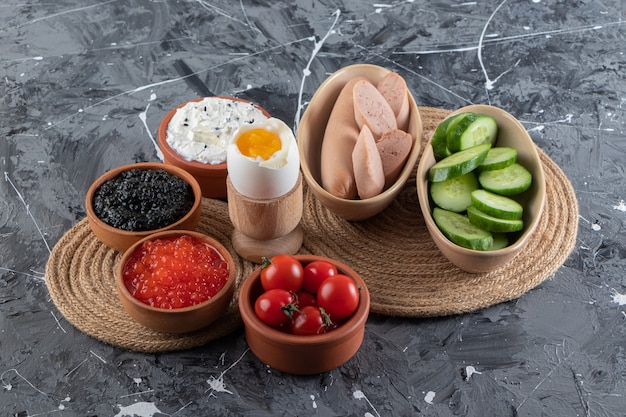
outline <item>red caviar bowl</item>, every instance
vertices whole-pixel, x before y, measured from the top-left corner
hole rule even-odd
[[[87,220],[90,227],[95,236],[105,245],[119,252],[123,252],[136,242],[148,236],[158,232],[175,229],[194,230],[200,221],[202,206],[202,198],[200,186],[192,175],[180,168],[159,162],[143,162],[120,166],[106,172],[94,181],[87,192],[85,202]],[[154,170],[162,170],[183,180],[192,187],[194,201],[192,207],[184,216],[168,225],[157,229],[138,231],[131,231],[122,229],[109,225],[99,218],[94,209],[93,204],[94,195],[100,186],[106,182],[117,177],[122,173],[133,169]]]
[[[236,270],[235,263],[230,253],[220,242],[209,236],[199,232],[183,230],[172,230],[153,234],[137,242],[123,254],[115,270],[115,283],[118,296],[123,307],[130,317],[143,326],[159,332],[172,333],[178,334],[196,331],[212,324],[222,316],[232,301],[236,285]],[[135,252],[145,242],[150,240],[176,238],[183,236],[190,236],[214,249],[228,265],[228,277],[225,283],[217,293],[207,300],[198,304],[179,308],[162,308],[151,306],[139,300],[132,295],[124,280],[124,269],[133,256]]]
[[[200,97],[181,104],[171,110],[164,116],[159,125],[157,133],[157,140],[159,148],[163,155],[163,159],[164,163],[184,169],[188,172],[197,180],[200,185],[203,197],[217,199],[225,200],[227,196],[226,178],[228,173],[226,162],[216,164],[212,164],[187,160],[182,156],[167,143],[167,131],[170,122],[178,110],[190,103],[203,101],[206,97]],[[236,97],[222,96],[216,96],[216,98],[226,99],[246,103],[250,103],[250,101]],[[254,106],[269,118],[270,114],[263,108],[255,104]]]
[[[240,312],[244,323],[246,340],[251,350],[262,362],[279,371],[297,375],[311,375],[326,372],[336,368],[350,360],[357,352],[363,342],[365,326],[370,311],[370,295],[365,283],[358,273],[344,263],[321,256],[304,254],[294,255],[304,266],[314,261],[321,260],[329,262],[336,266],[339,272],[352,278],[360,289],[359,303],[356,311],[335,329],[323,334],[302,336],[287,333],[267,325],[256,316],[254,309],[255,301],[263,291],[260,275],[261,266],[254,270],[242,283],[238,299]]]

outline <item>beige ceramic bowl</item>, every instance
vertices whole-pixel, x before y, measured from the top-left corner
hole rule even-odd
[[[88,223],[95,236],[103,243],[114,250],[122,252],[139,240],[154,233],[166,230],[177,229],[194,230],[199,222],[201,213],[201,193],[200,186],[193,176],[184,170],[178,167],[157,162],[144,162],[124,165],[106,172],[93,182],[87,192],[85,202]],[[113,227],[100,220],[94,211],[92,203],[95,192],[103,183],[118,176],[123,172],[134,168],[155,170],[161,169],[182,179],[192,187],[194,198],[194,204],[187,214],[177,221],[163,228],[145,231],[128,231]]]
[[[140,324],[146,327],[157,331],[169,333],[184,333],[194,331],[205,327],[216,321],[225,312],[232,300],[236,284],[236,275],[235,264],[231,255],[227,249],[213,238],[198,232],[179,230],[172,230],[153,234],[137,242],[125,252],[119,262],[115,271],[115,282],[118,295],[122,306],[131,317]],[[125,265],[134,252],[144,241],[159,238],[176,237],[182,235],[189,235],[211,246],[219,252],[229,265],[229,276],[224,287],[214,296],[205,302],[192,306],[175,309],[165,309],[153,307],[143,303],[132,296],[124,282],[122,273]]]
[[[312,98],[300,122],[297,133],[302,172],[306,182],[314,194],[330,211],[347,220],[357,221],[369,218],[381,212],[393,201],[402,189],[411,175],[418,160],[422,135],[422,123],[417,104],[409,91],[409,99],[411,110],[408,132],[413,136],[413,146],[407,161],[396,182],[380,194],[374,197],[363,200],[354,200],[339,198],[325,190],[321,185],[320,161],[321,157],[321,147],[327,122],[335,102],[341,90],[347,82],[355,77],[363,76],[375,84],[390,71],[382,67],[368,64],[357,64],[342,68],[328,77],[320,86]]]
[[[193,175],[200,185],[203,197],[219,199],[226,199],[227,195],[226,179],[227,175],[227,167],[226,162],[214,165],[195,161],[189,161],[184,158],[169,146],[167,142],[167,129],[170,122],[177,110],[190,102],[186,102],[181,104],[167,113],[160,123],[157,134],[158,145],[163,155],[164,163],[180,167]],[[220,98],[236,101],[249,102],[246,100],[234,97],[217,96]],[[254,105],[266,116],[270,117],[269,113],[259,106]],[[190,101],[191,102],[203,101],[204,96]]]
[[[343,263],[323,257],[312,255],[294,255],[304,265],[317,260],[325,260],[334,264],[340,273],[347,275],[353,278],[361,289],[360,294],[360,301],[356,312],[336,329],[324,334],[309,336],[300,336],[286,333],[268,326],[257,317],[254,310],[254,304],[257,298],[263,291],[260,278],[260,268],[256,269],[246,278],[241,287],[239,297],[239,308],[245,327],[245,334],[248,345],[252,351],[261,361],[275,369],[286,373],[303,375],[323,373],[338,367],[353,357],[361,346],[363,340],[365,324],[369,314],[370,300],[369,292],[362,278],[353,270]]]
[[[433,204],[429,196],[429,190],[428,171],[435,161],[431,144],[425,148],[418,167],[416,177],[418,198],[426,225],[433,240],[441,251],[453,264],[466,271],[475,273],[492,271],[508,262],[521,252],[527,243],[529,238],[535,231],[543,211],[546,191],[544,173],[536,147],[526,130],[518,120],[510,114],[502,109],[487,105],[472,105],[455,110],[450,116],[463,112],[472,112],[486,114],[495,118],[498,124],[499,130],[496,146],[510,146],[516,148],[518,152],[518,162],[527,168],[533,176],[533,182],[530,189],[514,198],[524,206],[523,218],[525,226],[515,241],[505,248],[491,251],[479,251],[464,248],[453,243],[444,236],[435,223],[432,216]]]

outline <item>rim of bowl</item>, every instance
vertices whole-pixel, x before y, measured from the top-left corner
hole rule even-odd
[[[169,230],[160,232],[154,233],[139,240],[125,251],[119,261],[115,273],[115,280],[117,288],[121,291],[126,299],[136,306],[146,310],[162,313],[174,314],[187,312],[197,310],[225,296],[231,287],[234,288],[236,279],[235,270],[235,264],[231,254],[223,245],[214,238],[201,232],[185,230]],[[165,237],[181,236],[188,235],[196,238],[214,247],[229,265],[229,276],[224,286],[211,298],[201,303],[185,307],[173,309],[165,309],[151,306],[136,299],[130,292],[126,286],[123,279],[123,270],[129,258],[142,243],[147,241]]]
[[[190,219],[199,208],[202,202],[202,195],[200,186],[197,180],[189,173],[183,169],[172,165],[168,165],[161,162],[143,162],[123,165],[112,169],[104,173],[93,182],[86,194],[85,203],[88,219],[108,233],[114,233],[122,236],[133,237],[142,235],[146,236],[151,234],[173,229]],[[93,209],[93,198],[96,191],[103,183],[120,175],[121,173],[135,168],[155,170],[161,169],[182,179],[191,186],[194,197],[194,203],[187,213],[183,217],[171,224],[158,229],[142,231],[130,231],[114,227],[104,222],[98,217]]]
[[[321,183],[313,175],[307,163],[301,163],[305,160],[304,150],[299,145],[301,164],[301,168],[306,178],[312,180],[307,182],[312,189],[326,198],[333,201],[340,202],[357,207],[363,205],[385,199],[391,194],[396,194],[403,188],[413,171],[418,161],[421,150],[421,140],[423,133],[423,125],[418,107],[411,92],[407,86],[407,89],[411,111],[411,117],[416,119],[418,137],[413,138],[413,146],[404,167],[395,182],[382,192],[376,196],[366,199],[346,199],[335,196],[322,187]],[[368,75],[375,74],[381,77],[392,71],[388,69],[374,64],[354,64],[342,68],[334,72],[322,82],[312,97],[301,119],[298,130],[299,137],[303,122],[308,122],[310,116],[309,109],[319,98],[326,86],[334,82],[336,78],[341,78],[346,72],[355,72],[354,77],[360,76],[364,76],[369,79]],[[298,143],[302,143],[299,138]]]
[[[333,340],[348,338],[355,331],[365,323],[368,317],[370,308],[370,296],[368,287],[358,273],[342,262],[322,256],[297,254],[293,256],[301,262],[309,263],[317,260],[321,260],[329,262],[336,266],[339,272],[349,276],[355,281],[360,288],[359,306],[350,318],[335,329],[327,333],[316,335],[296,335],[282,332],[262,322],[255,314],[253,303],[249,303],[252,286],[260,280],[260,265],[243,281],[239,296],[240,312],[245,325],[253,327],[256,331],[265,335],[267,339],[278,340],[282,344],[293,345],[322,345]]]
[[[426,189],[418,193],[419,200],[425,220],[433,227],[429,228],[438,238],[442,242],[448,247],[456,252],[463,253],[479,254],[486,257],[493,257],[517,251],[523,246],[531,234],[534,232],[538,225],[544,209],[546,192],[544,171],[536,146],[532,146],[530,150],[532,157],[537,163],[537,172],[533,174],[533,181],[537,187],[537,195],[535,199],[540,202],[536,215],[514,242],[504,248],[487,251],[481,251],[463,247],[454,243],[447,238],[436,225],[432,216],[432,206],[428,191],[428,181],[424,179],[431,165],[427,166],[423,161],[426,157],[434,155],[429,141],[423,153],[418,169],[417,181],[422,184],[426,183]],[[475,104],[462,107],[450,113],[446,118],[453,116],[462,112],[469,111],[491,115],[498,114],[507,119],[521,131],[523,131],[526,138],[530,143],[535,144],[531,137],[518,119],[504,109],[494,106],[482,104]],[[417,186],[418,191],[423,187]],[[421,201],[424,197],[425,201]]]
[[[253,104],[253,106],[262,112],[266,117],[270,118],[272,116],[263,107],[246,99],[229,96],[220,96],[199,97],[182,103],[170,110],[162,119],[159,125],[157,133],[157,140],[160,150],[170,158],[177,161],[177,163],[186,165],[197,170],[216,169],[226,169],[226,162],[215,164],[204,163],[194,160],[190,161],[184,158],[167,144],[167,129],[170,122],[177,110],[185,106],[190,103],[199,102],[207,98],[217,98]]]

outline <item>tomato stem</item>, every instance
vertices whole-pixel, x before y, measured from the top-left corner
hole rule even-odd
[[[297,306],[298,305],[292,304],[291,303],[281,307],[281,309],[285,315],[287,315],[288,318],[293,321],[293,316],[294,312],[298,312],[299,310]]]
[[[325,331],[331,326],[333,325],[331,318],[323,307],[319,307],[324,324],[323,326]]]
[[[265,257],[262,257],[262,260],[261,269],[264,269],[271,265],[272,263],[270,259]]]

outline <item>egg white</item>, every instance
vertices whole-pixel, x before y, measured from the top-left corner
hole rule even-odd
[[[271,118],[251,124],[242,126],[233,134],[227,149],[227,167],[229,178],[236,191],[249,198],[258,199],[268,199],[277,198],[286,194],[293,189],[297,182],[299,174],[300,162],[296,139],[290,128],[283,122],[276,118]],[[275,133],[281,140],[281,149],[275,152],[269,159],[253,158],[243,155],[237,145],[237,140],[241,134],[250,130],[260,128]]]

